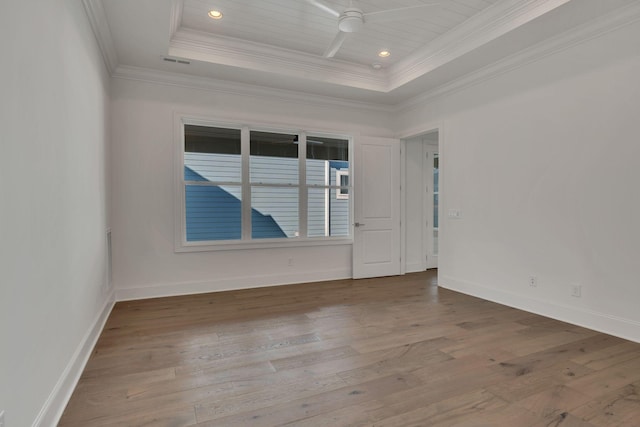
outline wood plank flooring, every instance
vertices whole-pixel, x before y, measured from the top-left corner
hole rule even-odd
[[[316,283],[119,303],[115,307],[59,424],[71,427],[114,426],[216,426],[440,426],[477,427],[496,426],[525,427],[560,426],[565,427],[640,426],[640,344],[638,344],[436,287],[435,270],[398,277]]]

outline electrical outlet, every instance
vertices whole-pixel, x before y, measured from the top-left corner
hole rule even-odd
[[[538,284],[538,280],[536,276],[530,276],[529,279],[529,286],[532,287],[537,287]]]
[[[582,286],[579,284],[572,284],[571,287],[571,295],[574,297],[581,297],[581,290]]]
[[[448,212],[448,217],[451,219],[461,219],[462,217],[462,211],[458,209],[449,209]]]
[[[294,265],[294,260],[293,258],[289,258],[288,261],[288,266],[290,266],[290,267]]]

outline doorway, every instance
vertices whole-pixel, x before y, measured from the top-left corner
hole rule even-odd
[[[435,130],[404,140],[404,179],[405,183],[404,214],[405,271],[409,273],[438,267],[438,223],[440,161],[439,156],[439,131]]]

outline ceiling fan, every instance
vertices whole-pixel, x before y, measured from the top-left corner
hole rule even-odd
[[[375,12],[365,12],[357,6],[356,0],[349,0],[349,6],[341,11],[337,10],[332,6],[322,0],[305,0],[310,4],[338,18],[338,33],[324,53],[323,56],[327,58],[332,58],[340,48],[349,33],[354,33],[360,30],[364,24],[375,22],[386,22],[402,20],[411,18],[421,11],[438,5],[440,3],[433,3],[392,9]]]

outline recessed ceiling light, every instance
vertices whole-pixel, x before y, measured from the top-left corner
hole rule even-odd
[[[379,58],[380,57],[385,58],[390,56],[390,52],[386,50],[383,50],[378,53]]]
[[[217,10],[211,10],[208,12],[208,16],[213,19],[221,19],[223,16],[222,12],[221,12]]]

